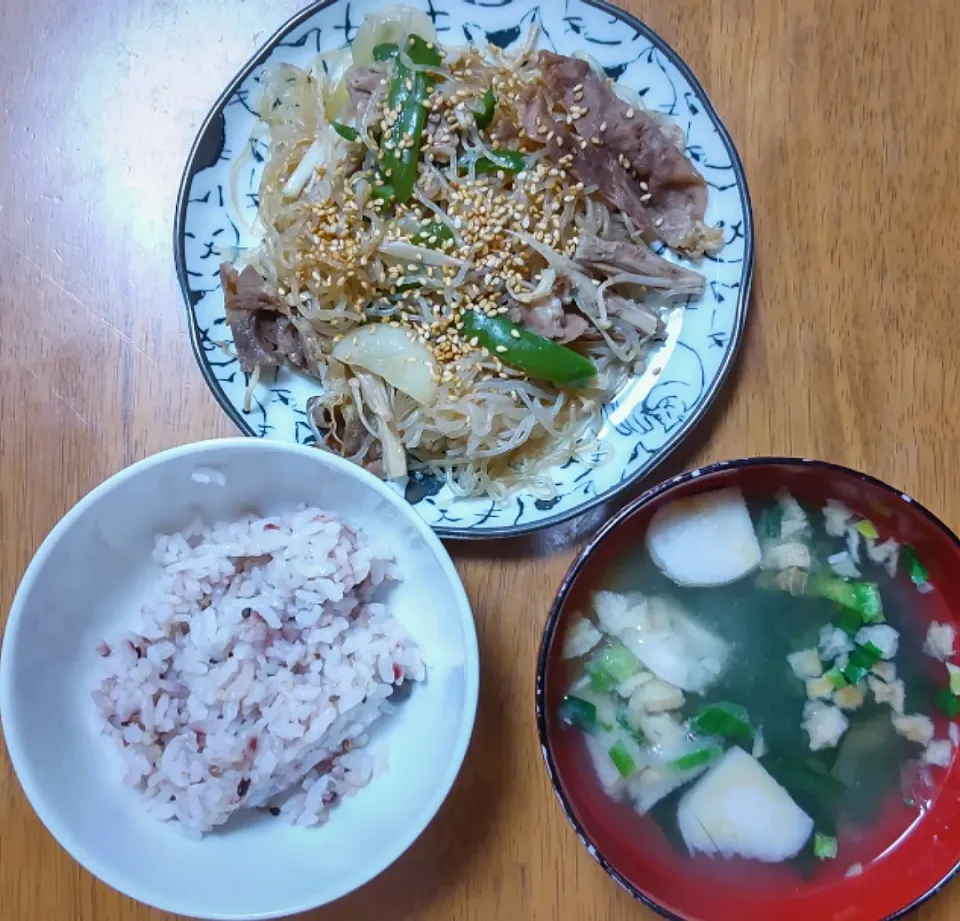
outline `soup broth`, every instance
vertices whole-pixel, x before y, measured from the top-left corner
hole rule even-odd
[[[826,509],[800,506],[784,493],[772,501],[746,503],[736,490],[729,494],[652,519],[645,544],[612,561],[588,617],[569,626],[564,642],[570,683],[559,714],[572,732],[580,731],[599,781],[608,795],[657,823],[679,854],[745,861],[787,862],[807,878],[823,865],[853,873],[883,852],[928,804],[951,757],[958,732],[945,719],[960,703],[949,688],[952,629],[944,626],[940,646],[916,611],[932,588],[917,557],[835,502]],[[688,553],[720,556],[700,569]]]

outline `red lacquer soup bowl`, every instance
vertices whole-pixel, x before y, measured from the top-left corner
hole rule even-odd
[[[609,874],[632,895],[668,918],[702,921],[875,921],[897,918],[938,892],[960,868],[960,772],[955,756],[948,768],[933,767],[924,776],[923,796],[910,802],[896,789],[883,801],[881,816],[859,843],[844,842],[840,858],[819,863],[811,876],[803,877],[792,865],[692,857],[677,850],[653,820],[607,798],[596,779],[580,731],[565,727],[556,714],[571,677],[561,653],[565,631],[573,613],[589,610],[591,593],[601,587],[610,564],[628,551],[645,553],[643,537],[653,511],[671,500],[722,487],[739,486],[748,499],[768,499],[784,487],[803,503],[820,508],[827,498],[841,500],[858,515],[874,522],[882,538],[892,537],[913,546],[926,567],[934,591],[914,594],[918,636],[932,620],[956,624],[960,605],[960,541],[940,520],[906,495],[869,476],[828,463],[798,459],[760,458],[724,462],[688,472],[653,488],[611,518],[574,561],[563,582],[547,621],[539,658],[536,691],[538,729],[547,769],[564,811],[581,841]],[[933,714],[937,738],[947,737],[946,717]],[[946,684],[945,668],[930,657],[929,668]],[[863,864],[859,875],[845,875],[856,864]]]

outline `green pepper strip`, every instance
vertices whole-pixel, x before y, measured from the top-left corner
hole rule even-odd
[[[480,100],[479,108],[475,109],[475,123],[478,129],[482,130],[488,127],[492,121],[494,114],[496,102],[496,98],[492,88],[488,88]]]
[[[904,565],[913,583],[919,585],[927,582],[929,578],[929,574],[919,559],[914,548],[909,545],[902,545],[900,559]]]
[[[453,239],[453,232],[449,225],[439,221],[421,223],[420,228],[410,241],[415,245],[438,249],[447,241]]]
[[[388,111],[397,113],[390,139],[381,143],[381,168],[385,177],[392,183],[397,202],[404,203],[411,197],[417,174],[422,138],[426,120],[425,104],[435,81],[434,76],[422,71],[410,71],[396,55],[393,62],[393,73],[387,107]],[[415,35],[410,35],[406,52],[414,64],[438,66],[442,61],[436,46]]]
[[[469,310],[463,312],[461,319],[463,323],[462,337],[468,340],[477,339],[477,344],[487,349],[507,364],[535,378],[547,380],[557,384],[575,385],[596,376],[596,368],[592,362],[575,351],[531,332],[501,316],[490,317],[480,311]]]
[[[488,175],[500,172],[511,173],[518,173],[526,168],[527,162],[523,154],[516,151],[491,151],[490,156],[484,156],[477,159],[475,165],[475,174],[480,175]]]
[[[713,735],[737,738],[753,738],[754,732],[747,710],[742,706],[725,701],[721,701],[707,706],[698,712],[690,721],[690,728],[693,733],[704,735]]]
[[[609,750],[608,753],[610,758],[620,775],[625,778],[630,777],[636,770],[636,764],[628,749],[622,740],[617,740]]]
[[[384,200],[388,200],[393,197],[395,193],[393,185],[389,183],[384,183],[381,185],[371,185],[371,195],[375,198]]]
[[[373,50],[373,57],[375,61],[382,62],[390,60],[398,55],[399,51],[398,47],[396,43],[383,43],[375,46]]]
[[[336,121],[331,122],[332,128],[342,137],[346,140],[352,142],[358,141],[360,136],[358,131],[351,127]]]

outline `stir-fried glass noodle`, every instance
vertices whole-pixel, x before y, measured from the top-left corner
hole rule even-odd
[[[392,479],[422,468],[444,477],[456,494],[502,497],[518,486],[544,496],[554,488],[547,469],[595,449],[602,404],[646,362],[647,343],[664,335],[664,308],[703,289],[703,276],[663,259],[649,247],[656,241],[694,258],[721,246],[721,234],[703,223],[707,185],[684,152],[680,129],[645,108],[636,93],[609,81],[590,59],[534,51],[535,33],[512,55],[493,47],[440,48],[428,17],[408,7],[393,7],[367,18],[349,49],[321,54],[307,70],[281,63],[264,73],[259,122],[251,143],[268,146],[258,205],[262,243],[221,267],[227,314],[239,359],[254,387],[263,369],[284,365],[316,377],[323,387],[307,406],[321,445]]]

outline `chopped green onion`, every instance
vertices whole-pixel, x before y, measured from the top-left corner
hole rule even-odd
[[[720,754],[720,750],[715,747],[709,747],[691,753],[668,763],[668,766],[679,771],[684,771],[691,770],[709,763],[713,760]]]
[[[586,669],[591,681],[591,685],[598,691],[607,692],[611,690],[618,684],[635,674],[640,667],[639,660],[631,651],[621,644],[617,644],[602,648],[587,664]]]
[[[814,854],[816,858],[823,860],[835,858],[837,855],[838,845],[835,837],[825,835],[818,832],[814,836]]]
[[[595,730],[597,719],[597,709],[594,704],[573,695],[566,695],[562,700],[558,711],[560,719],[568,725],[576,726],[589,732]]]
[[[837,626],[850,636],[854,636],[859,630],[862,624],[862,619],[860,613],[853,608],[839,606],[834,620]]]
[[[855,530],[860,533],[863,537],[873,540],[878,540],[879,534],[873,523],[868,520],[861,520],[854,525]]]
[[[619,683],[633,676],[640,668],[639,659],[626,647],[621,644],[617,644],[603,648],[598,657],[602,663],[602,667]]]
[[[346,140],[352,142],[358,141],[360,137],[359,132],[353,128],[336,121],[334,121],[330,123],[334,131]]]
[[[791,574],[789,570],[781,573],[763,572],[755,578],[755,583],[760,589],[787,591],[795,595],[804,595],[810,597],[820,597],[857,612],[865,623],[879,623],[884,621],[884,617],[880,592],[876,584],[871,582],[851,581],[841,578],[829,576],[821,573],[808,575],[797,570],[793,571],[797,578],[783,579]]]
[[[850,655],[848,663],[843,672],[845,678],[852,685],[857,685],[869,672],[872,667],[882,659],[882,652],[873,644],[869,642],[854,650]]]
[[[929,582],[929,574],[924,565],[920,562],[915,549],[910,545],[905,544],[901,548],[900,559],[906,568],[912,582],[916,585],[921,585]]]
[[[855,686],[861,682],[867,674],[869,670],[861,665],[851,663],[846,666],[843,672],[844,677],[849,684]]]
[[[857,603],[857,608],[866,623],[879,623],[885,620],[882,607],[882,602],[878,587],[875,583],[854,583],[854,593]]]
[[[880,593],[876,584],[870,582],[852,581],[821,575],[811,575],[806,583],[804,594],[822,597],[841,605],[856,610],[865,622],[870,623],[882,622],[884,620]]]
[[[824,676],[831,684],[834,688],[838,690],[846,686],[848,682],[843,672],[835,666],[825,671]]]
[[[936,706],[944,712],[951,719],[956,718],[960,713],[960,698],[948,689],[943,689],[936,694],[934,701]]]
[[[482,130],[488,127],[492,121],[495,112],[496,98],[492,88],[488,88],[480,100],[479,108],[475,109],[475,122],[478,129]]]
[[[754,731],[746,709],[738,704],[727,702],[718,702],[701,709],[690,721],[690,728],[694,733],[735,738],[753,738]]]
[[[636,770],[636,764],[625,744],[622,740],[617,740],[609,750],[608,754],[615,767],[622,777],[626,778],[632,775]]]
[[[949,683],[950,691],[956,695],[960,695],[960,667],[952,663],[945,663],[949,673]]]
[[[590,685],[592,689],[600,693],[609,693],[615,688],[618,682],[604,670],[598,667],[592,668],[588,664],[587,671],[590,681]]]

